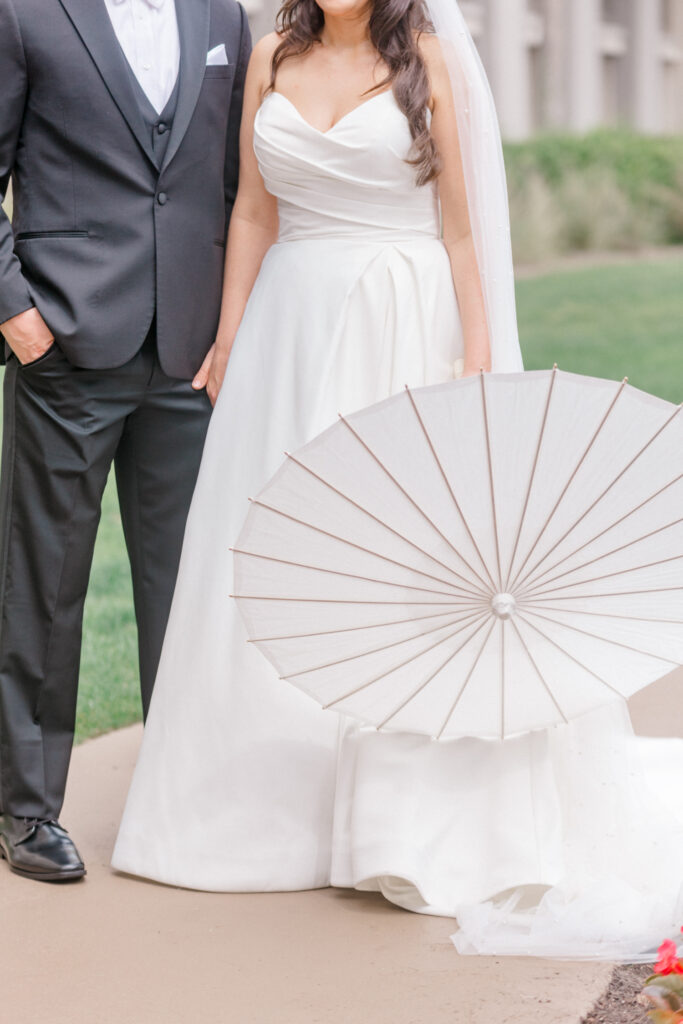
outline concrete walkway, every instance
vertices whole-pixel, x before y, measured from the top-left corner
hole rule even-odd
[[[213,895],[168,888],[112,874],[108,863],[140,737],[139,726],[84,744],[75,751],[63,819],[76,838],[90,870],[85,882],[65,888],[26,881],[0,869],[0,1021],[4,1024],[577,1024],[607,985],[611,966],[526,960],[459,958],[449,940],[452,922],[403,913],[376,896],[329,890],[297,894]],[[683,702],[679,697],[683,675],[658,685],[634,701],[634,715],[643,732],[672,734],[672,708],[677,717],[673,727],[683,735]]]

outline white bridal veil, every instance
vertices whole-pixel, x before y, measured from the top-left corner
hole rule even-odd
[[[478,52],[456,0],[426,0],[427,11],[441,43],[454,94],[471,223],[483,289],[490,339],[493,370],[497,372],[517,372],[523,369],[518,337],[507,187],[501,137],[493,96]]]

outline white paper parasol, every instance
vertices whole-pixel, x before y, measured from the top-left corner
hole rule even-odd
[[[250,638],[284,678],[323,704],[379,728],[421,733],[440,738],[463,736],[503,737],[564,722],[615,698],[626,698],[683,662],[683,420],[678,407],[622,384],[554,371],[482,376],[402,393],[341,420],[287,460],[252,505],[235,550],[235,592]]]

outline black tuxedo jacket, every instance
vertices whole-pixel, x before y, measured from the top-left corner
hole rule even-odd
[[[14,201],[13,223],[0,216],[0,323],[34,305],[38,308],[70,362],[84,368],[108,368],[124,364],[140,348],[155,315],[160,362],[167,374],[187,380],[194,375],[213,340],[219,313],[227,226],[237,186],[239,129],[245,73],[251,46],[245,12],[235,0],[175,0],[181,49],[178,103],[166,154],[161,166],[156,166],[150,133],[103,0],[0,0],[0,196],[4,197],[11,175]],[[207,51],[225,43],[228,65],[206,67]]]

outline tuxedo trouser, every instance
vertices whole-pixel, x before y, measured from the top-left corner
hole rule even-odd
[[[198,472],[211,408],[206,392],[195,392],[189,382],[169,378],[160,367],[153,332],[135,357],[119,369],[89,370],[72,367],[57,345],[37,362],[22,367],[12,355],[5,370],[2,469],[0,500],[0,811],[16,817],[57,818],[62,806],[74,734],[84,606],[105,485],[112,463],[115,467],[121,513],[133,580],[143,711],[148,709],[173,594],[187,515]]]

